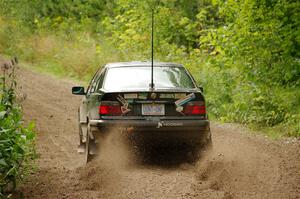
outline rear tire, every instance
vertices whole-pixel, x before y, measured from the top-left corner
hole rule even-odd
[[[205,143],[203,147],[203,150],[206,151],[212,150],[213,146],[211,135],[211,133],[209,130],[209,137],[207,138]]]
[[[91,130],[90,125],[88,122],[87,133],[85,147],[85,162],[86,164],[91,161],[90,146],[90,140],[91,142],[90,136],[90,132]]]
[[[188,161],[191,163],[194,163],[198,161],[201,157],[204,154],[211,150],[212,150],[213,146],[211,137],[211,133],[209,130],[208,135],[207,137],[205,133],[205,137],[203,137],[199,143],[194,143],[191,149],[190,153],[188,157]]]
[[[82,138],[83,134],[82,129],[80,122],[78,122],[79,134],[79,144],[81,145],[85,144],[82,142]]]

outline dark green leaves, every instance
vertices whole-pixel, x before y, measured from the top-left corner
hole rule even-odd
[[[7,69],[4,72],[5,75],[1,78],[0,85],[0,199],[3,195],[5,191],[13,191],[11,190],[7,190],[8,185],[12,184],[15,189],[16,182],[19,180],[26,170],[28,170],[31,166],[30,160],[34,157],[35,153],[34,148],[34,141],[35,135],[33,131],[33,124],[30,124],[27,128],[23,126],[21,109],[15,100],[15,94],[16,84],[15,80],[14,69],[12,70]]]

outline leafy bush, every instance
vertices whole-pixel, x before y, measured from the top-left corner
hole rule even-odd
[[[16,102],[16,84],[14,71],[14,67],[11,68],[10,64],[5,64],[2,69],[2,73],[0,84],[0,154],[0,198],[4,197],[7,192],[13,191],[16,187],[17,181],[23,178],[24,174],[26,174],[32,167],[30,160],[32,160],[35,156],[34,145],[34,141],[35,135],[33,131],[34,123],[30,123],[27,128],[24,125],[22,119],[22,112],[20,106]]]

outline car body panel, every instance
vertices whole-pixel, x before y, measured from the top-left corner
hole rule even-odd
[[[211,142],[211,137],[209,123],[206,113],[198,115],[186,115],[176,109],[175,102],[182,98],[177,96],[186,96],[192,93],[195,98],[182,106],[183,110],[187,107],[188,103],[201,102],[205,105],[205,101],[203,93],[201,89],[197,87],[196,83],[191,74],[180,64],[160,62],[155,62],[153,67],[178,67],[183,68],[193,85],[193,88],[147,88],[135,89],[129,88],[110,91],[103,88],[107,71],[111,68],[146,66],[151,66],[151,62],[121,62],[119,63],[111,63],[106,65],[97,71],[93,77],[83,97],[79,110],[79,122],[82,129],[86,129],[88,125],[92,131],[86,135],[93,133],[100,134],[109,132],[111,128],[119,128],[130,132],[134,131],[137,135],[155,138],[176,138],[180,140],[190,140],[198,143],[202,142],[205,143]],[[124,98],[130,110],[124,114],[111,116],[99,114],[100,106],[106,103],[118,103],[122,105],[120,98]],[[153,116],[143,115],[141,110],[144,104],[163,104],[165,110],[165,115],[159,116]],[[140,98],[125,99],[126,96],[144,96]],[[175,97],[165,98],[160,96],[174,96]],[[81,137],[80,140],[85,139]]]

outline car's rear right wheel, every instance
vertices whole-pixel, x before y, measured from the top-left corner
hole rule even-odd
[[[188,157],[188,161],[192,163],[194,163],[198,161],[204,153],[205,153],[211,150],[212,148],[212,143],[211,134],[209,130],[208,134],[204,134],[199,142],[193,143],[190,150]]]

